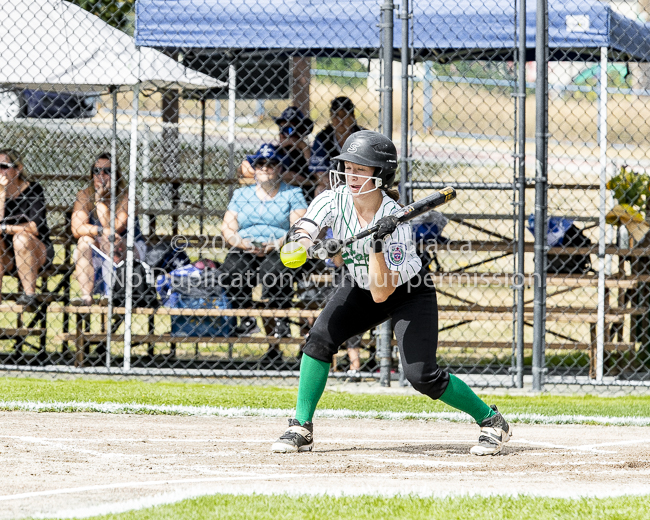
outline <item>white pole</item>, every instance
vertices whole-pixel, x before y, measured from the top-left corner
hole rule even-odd
[[[433,92],[433,86],[432,84],[434,75],[433,62],[424,60],[423,65],[424,72],[423,73],[423,128],[425,132],[433,131],[433,104],[432,100]]]
[[[603,377],[604,359],[605,315],[605,274],[606,260],[605,256],[606,238],[606,224],[605,219],[607,208],[606,174],[607,170],[607,88],[608,84],[607,67],[607,47],[601,47],[600,74],[600,102],[599,125],[600,169],[600,209],[599,213],[598,282],[597,336],[596,377],[597,381],[602,381]]]
[[[124,335],[124,362],[123,367],[125,372],[130,370],[131,345],[132,327],[132,316],[133,268],[134,254],[135,208],[137,161],[138,114],[139,112],[139,84],[135,84],[133,91],[133,116],[131,126],[130,153],[130,165],[129,172],[127,234],[126,273],[126,293],[125,312]]]
[[[143,176],[142,197],[142,207],[144,211],[143,220],[143,226],[142,230],[144,234],[148,236],[150,232],[150,215],[145,212],[150,209],[149,190],[149,184],[148,180],[150,177],[150,151],[151,131],[149,126],[145,122],[143,131],[142,172]]]
[[[217,128],[222,121],[222,117],[221,114],[222,104],[220,99],[215,99],[215,117],[214,117]]]
[[[229,65],[229,91],[228,114],[228,130],[227,137],[229,153],[229,168],[230,178],[235,178],[234,153],[235,131],[236,105],[236,68],[234,64]]]
[[[110,368],[111,358],[112,334],[113,302],[114,276],[115,232],[116,199],[117,193],[117,174],[116,170],[117,160],[117,92],[116,87],[111,87],[112,101],[112,110],[113,114],[112,129],[111,154],[111,182],[110,205],[110,250],[109,248],[110,261],[107,263],[109,272],[108,277],[108,287],[106,293],[108,297],[107,322],[108,326],[107,337],[106,367]]]

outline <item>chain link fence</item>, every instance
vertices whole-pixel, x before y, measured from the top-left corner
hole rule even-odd
[[[310,260],[299,270],[286,269],[279,260],[278,243],[317,195],[330,188],[329,172],[347,136],[364,128],[392,136],[400,156],[399,187],[402,203],[418,200],[448,185],[458,190],[457,200],[411,223],[421,256],[435,280],[439,302],[438,362],[478,387],[521,387],[531,382],[536,391],[569,384],[626,391],[648,384],[650,363],[650,281],[646,210],[649,197],[647,101],[650,90],[649,6],[642,1],[496,2],[373,2],[325,0],[300,2],[185,0],[5,1],[0,8],[3,37],[0,47],[0,179],[2,299],[0,306],[0,369],[10,372],[204,377],[226,382],[296,383],[305,336],[342,277],[343,269],[330,261]],[[347,340],[334,360],[331,377],[350,383],[406,384],[388,325]],[[548,25],[548,41],[535,36],[540,19]]]

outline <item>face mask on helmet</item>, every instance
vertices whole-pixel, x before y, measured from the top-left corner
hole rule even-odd
[[[357,192],[352,192],[350,189],[350,194],[353,196],[365,195],[381,188],[383,183],[381,178],[374,176],[368,176],[368,177],[336,170],[330,170],[329,175],[331,189],[339,193],[342,193],[344,189],[350,182],[348,182],[350,177],[356,177],[362,185]]]

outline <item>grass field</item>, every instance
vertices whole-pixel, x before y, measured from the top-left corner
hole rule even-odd
[[[161,520],[182,518],[190,520],[245,519],[274,520],[281,518],[348,520],[408,519],[419,520],[446,519],[481,520],[488,518],[527,520],[584,519],[599,520],[621,520],[650,518],[650,503],[646,497],[623,497],[615,499],[592,499],[570,500],[521,497],[495,497],[423,498],[410,496],[384,497],[361,496],[336,498],[327,496],[307,497],[275,496],[247,496],[220,495],[199,498],[128,513],[107,515],[93,518],[105,520]]]
[[[52,403],[81,402],[220,407],[225,408],[239,408],[243,406],[253,409],[294,409],[298,390],[291,388],[277,388],[269,387],[212,385],[185,383],[148,383],[136,381],[92,381],[80,379],[72,380],[18,379],[0,378],[0,409],[7,409],[9,401]],[[579,396],[556,396],[548,395],[526,396],[496,396],[482,396],[509,414],[526,414],[546,416],[572,416],[629,417],[650,418],[650,396],[601,397],[585,395]],[[337,410],[416,413],[429,412],[449,412],[454,410],[440,402],[418,395],[400,395],[356,394],[342,392],[326,391],[319,404],[319,409]]]

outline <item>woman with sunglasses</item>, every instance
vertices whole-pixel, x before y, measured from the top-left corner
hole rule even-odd
[[[51,263],[54,253],[49,234],[49,230],[46,219],[46,206],[43,188],[36,182],[29,182],[24,175],[24,164],[19,153],[11,149],[2,149],[0,153],[0,290],[4,274],[16,271],[24,293],[17,299],[17,303],[24,306],[23,310],[30,312],[35,310],[37,306],[35,294],[36,282],[39,271]]]
[[[91,167],[90,178],[91,182],[89,186],[79,191],[73,208],[72,221],[72,234],[78,241],[74,256],[76,268],[75,274],[81,290],[81,305],[89,305],[93,303],[93,293],[106,293],[110,276],[110,243],[109,239],[111,230],[110,208],[111,186],[111,155],[106,152],[98,156]],[[113,263],[117,264],[123,259],[125,252],[125,240],[127,228],[127,191],[123,181],[119,164],[116,163],[115,245]],[[134,253],[136,259],[141,259],[145,252],[145,244],[136,218]]]
[[[307,205],[299,188],[290,186],[280,180],[283,167],[275,145],[265,144],[253,155],[247,156],[247,161],[254,167],[256,184],[235,190],[223,219],[222,234],[230,249],[221,268],[226,293],[234,309],[250,308],[252,304],[252,291],[261,282],[263,289],[263,296],[269,308],[290,308],[293,295],[293,273],[283,265],[277,249],[288,230],[306,211]],[[272,319],[264,319],[264,325],[267,333],[279,338],[291,336],[288,320],[278,318],[272,328]],[[235,332],[239,336],[247,336],[258,330],[256,319],[249,316],[242,319]],[[282,357],[276,345],[269,349],[266,358],[268,362]]]

